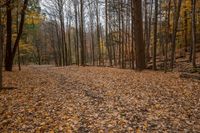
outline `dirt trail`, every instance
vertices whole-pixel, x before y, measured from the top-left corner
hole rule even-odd
[[[130,70],[125,70],[110,68],[86,67],[76,67],[76,66],[60,68],[51,67],[47,66],[43,67],[30,66],[25,68],[20,72],[4,73],[4,86],[11,87],[17,87],[17,89],[0,91],[0,132],[9,132],[13,131],[20,132],[80,132],[128,132],[139,131],[144,132],[163,131],[172,132],[196,132],[200,131],[200,81],[180,79],[178,73],[170,73],[166,74],[159,72],[145,71],[141,73]]]

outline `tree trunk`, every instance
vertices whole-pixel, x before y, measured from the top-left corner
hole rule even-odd
[[[98,55],[99,53],[98,58],[99,62],[98,65],[101,65],[101,60],[102,56],[101,58],[101,52],[100,39],[100,33],[99,20],[99,13],[98,9],[99,11],[98,2],[100,1],[96,0],[96,22],[97,30],[96,28],[97,32],[97,41],[98,51]]]
[[[77,7],[76,3],[74,3],[74,7],[75,9],[74,10],[75,14],[75,18],[76,32],[76,51],[75,49],[76,53],[76,62],[78,66],[79,64],[79,39],[78,26],[78,18]]]
[[[134,2],[131,0],[131,39],[132,37],[131,42],[131,51],[132,55],[131,60],[132,58],[132,64],[131,62],[132,66],[131,64],[133,70],[135,67],[135,58],[134,45],[134,5],[133,7]]]
[[[170,38],[170,20],[171,6],[171,0],[169,0],[168,3],[167,16],[167,20],[166,33],[166,37],[165,52],[165,72],[167,72],[168,66],[168,46],[170,41],[171,43]]]
[[[71,45],[71,19],[67,21],[69,21],[68,24],[69,22],[68,29],[68,38],[69,52],[69,65],[73,64],[72,63],[72,58]]]
[[[150,39],[149,36],[149,28],[148,23],[149,25],[148,18],[147,12],[148,12],[147,0],[144,1],[145,11],[145,32],[144,37],[145,35],[145,39],[146,47],[145,45],[146,49],[146,64],[148,62],[149,54]]]
[[[2,81],[3,77],[2,73],[3,63],[3,27],[1,18],[2,16],[2,11],[0,8],[0,89],[2,89],[3,85],[3,79]]]
[[[147,49],[146,54],[146,62],[147,64],[150,60],[150,50],[151,40],[151,36],[152,22],[152,16],[153,4],[153,0],[151,0],[150,5],[150,12],[149,19],[149,23],[148,27],[149,25],[148,30],[149,30],[148,33],[148,43],[146,44],[147,46],[147,48],[146,51]]]
[[[17,29],[17,35],[19,31],[19,26],[18,22],[19,16],[19,6],[18,2],[20,1],[17,1],[17,17],[16,21]],[[18,53],[17,51],[18,57],[18,68],[20,72],[21,70],[21,66],[20,53],[20,47],[18,45]]]
[[[173,31],[172,40],[172,44],[171,59],[171,65],[170,63],[171,69],[173,69],[175,60],[175,56],[176,46],[176,37],[178,26],[178,24],[180,13],[181,8],[182,0],[179,0],[178,3],[178,7],[175,7],[175,13],[174,18],[173,22],[174,20],[173,27]]]
[[[119,40],[118,47],[118,64],[121,68],[122,61],[121,60],[121,55],[122,51],[121,53],[122,49],[121,47],[122,43],[121,45],[122,40],[121,31],[122,33],[121,28],[121,9],[122,11],[120,4],[121,6],[121,0],[118,0],[118,42]]]
[[[19,32],[18,32],[16,40],[14,46],[12,53],[12,62],[13,62],[15,54],[16,54],[16,51],[19,46],[19,42],[22,35],[24,25],[25,19],[25,14],[26,16],[25,12],[27,8],[28,2],[28,0],[24,0],[23,8],[21,12],[21,18],[19,26]]]
[[[83,20],[84,22],[83,17],[83,0],[80,0],[80,4],[81,8],[80,11],[81,9],[81,16],[80,20],[81,18],[80,25],[81,28],[79,29],[81,29],[80,34],[81,48],[81,65],[84,66],[85,66],[85,53],[84,38],[84,26],[83,22],[84,24]]]
[[[156,62],[157,48],[157,25],[158,17],[157,19],[158,15],[158,0],[155,0],[155,16],[154,20],[155,18],[154,27],[154,39],[153,54],[153,70],[154,70],[158,69],[156,67]]]
[[[91,50],[92,64],[94,67],[95,63],[95,49],[94,34],[94,14],[92,9],[93,9],[91,6],[91,4],[89,4],[89,12],[90,26],[91,41]],[[89,2],[90,0],[87,1]]]
[[[63,56],[62,52],[61,48],[62,48],[61,40],[59,35],[59,31],[58,28],[59,30],[58,25],[56,18],[54,18],[55,24],[56,38],[57,38],[58,48],[59,62],[59,66],[62,66],[63,65],[62,58],[62,54]]]
[[[106,46],[108,50],[108,54],[109,58],[110,66],[112,66],[112,58],[111,47],[109,43],[108,42],[108,2],[109,1],[105,0],[105,27],[106,41]]]
[[[186,52],[188,52],[188,41],[187,37],[188,33],[188,26],[187,13],[185,9],[184,14],[184,36],[185,50],[185,55],[186,57]]]
[[[0,90],[3,86],[2,79],[3,75],[2,74],[3,60],[3,48],[2,35],[3,37],[2,30],[3,32],[2,28],[3,30],[1,23],[0,26]]]
[[[12,11],[11,4],[11,0],[8,3],[7,1],[6,10],[6,17],[7,15],[6,20],[7,18],[6,23],[6,36],[7,34],[6,39],[6,48],[5,63],[5,70],[8,71],[12,71],[12,64],[13,66],[12,57],[12,47],[11,49],[12,43]]]
[[[195,16],[196,10],[196,0],[192,0],[192,43],[193,47],[192,56],[192,61],[193,67],[196,67],[196,14]]]
[[[19,26],[19,31],[17,35],[17,37],[15,41],[13,51],[11,45],[12,47],[12,11],[11,2],[8,2],[6,10],[7,18],[7,32],[6,45],[6,49],[5,66],[5,70],[8,71],[12,71],[13,63],[14,58],[18,47],[19,46],[19,42],[22,35],[24,25],[25,17],[25,12],[27,8],[28,0],[24,0],[23,8],[22,9],[21,14],[21,18]]]
[[[134,35],[135,39],[136,53],[136,69],[141,70],[145,69],[145,46],[143,40],[143,31],[142,10],[142,1],[140,0],[134,0],[134,4],[133,2],[134,8]]]

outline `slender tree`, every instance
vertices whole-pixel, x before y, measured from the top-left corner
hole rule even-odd
[[[112,59],[111,55],[112,57],[111,49],[110,45],[108,41],[108,0],[105,0],[105,31],[106,41],[106,45],[108,49],[108,54],[109,58],[110,66],[112,66]]]
[[[187,52],[188,51],[188,19],[187,19],[187,12],[185,8],[185,11],[184,11],[184,43],[185,43],[185,52]],[[185,7],[186,8],[186,7]]]
[[[154,20],[155,18],[154,27],[154,39],[153,54],[153,70],[156,70],[157,69],[156,65],[156,61],[157,49],[157,28],[158,14],[158,0],[155,0],[155,12],[154,16],[155,14]]]
[[[75,52],[76,50],[75,54],[76,52],[76,64],[79,65],[79,37],[78,24],[78,13],[77,9],[78,5],[77,2],[79,1],[74,1],[74,5],[75,19],[75,26],[76,32],[75,37],[76,47]]]
[[[18,21],[19,17],[19,1],[17,0],[17,17],[16,21],[17,31],[17,35],[19,31],[19,25]],[[20,46],[18,46],[17,51],[18,56],[17,54],[18,58],[18,68],[20,72],[21,70],[21,65],[20,52]]]
[[[171,69],[173,69],[175,60],[175,56],[176,46],[176,37],[178,26],[178,24],[180,16],[181,4],[182,6],[182,0],[178,0],[178,7],[176,7],[176,4],[173,5],[175,6],[174,12],[175,14],[174,13],[173,28],[172,40],[172,44],[171,59],[171,65],[170,63]],[[174,3],[177,3],[175,1],[174,1]]]
[[[80,35],[81,49],[81,65],[84,66],[85,66],[85,40],[84,37],[85,39],[84,34],[84,17],[83,19],[84,15],[83,4],[83,0],[80,0],[80,15],[81,13],[80,18]]]
[[[153,1],[155,0],[150,0],[150,11],[149,16],[148,20],[149,18],[148,24],[149,22],[148,27],[148,40],[146,46],[147,47],[146,52],[146,60],[147,64],[150,59],[150,52],[151,38],[151,33],[152,29],[151,31],[152,27],[152,16],[153,12],[152,14],[153,10]]]
[[[148,21],[148,17],[147,13],[148,11],[148,7],[147,0],[144,1],[145,13],[145,34],[144,32],[146,46],[146,63],[148,61],[147,58],[148,55],[149,57],[148,52],[149,54],[148,47],[150,45],[149,42],[150,44],[149,37],[149,28],[148,23],[149,25]]]
[[[97,65],[101,65],[101,60],[102,56],[101,51],[100,36],[100,30],[99,17],[99,2],[100,1],[96,0],[96,30],[97,34],[96,39],[97,37],[98,52],[98,58],[99,64]]]
[[[134,2],[131,0],[131,39],[132,37],[131,42],[131,51],[132,55],[131,60],[132,58],[132,63],[131,64],[133,70],[135,66],[134,67],[135,63],[135,54],[134,50],[135,52],[134,47],[134,5],[133,7]]]
[[[196,11],[196,0],[191,0],[192,6],[192,45],[193,49],[192,54],[192,61],[193,67],[196,67],[196,13],[195,15]]]
[[[14,44],[14,46],[12,49],[12,19],[13,21],[12,16],[12,2],[13,1],[9,0],[6,5],[6,13],[7,19],[6,23],[7,21],[6,28],[7,32],[6,43],[6,48],[5,65],[5,70],[8,71],[12,71],[13,63],[14,58],[18,47],[19,46],[19,42],[22,35],[24,24],[25,19],[26,11],[28,4],[28,0],[24,0],[23,6],[21,12],[21,19],[19,25],[19,31],[17,35],[17,37]]]
[[[2,10],[0,7],[0,90],[3,86],[2,79],[3,78],[2,74],[3,60],[3,32],[2,17]]]
[[[167,10],[166,13],[167,11],[166,18],[166,24],[167,22],[166,31],[166,37],[165,52],[165,72],[167,72],[168,67],[167,69],[168,65],[168,46],[170,41],[171,43],[170,38],[170,20],[171,6],[171,0],[167,0],[169,1],[165,3],[169,6],[167,6]]]

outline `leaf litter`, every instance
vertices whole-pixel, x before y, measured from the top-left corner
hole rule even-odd
[[[200,82],[196,80],[179,78],[179,73],[167,73],[151,71],[138,72],[131,70],[124,70],[112,68],[88,67],[79,67],[75,66],[65,67],[39,67],[31,66],[23,68],[22,72],[15,71],[12,73],[4,72],[4,87],[17,87],[16,89],[10,90],[0,90],[0,132],[65,132],[63,133],[78,132],[82,133],[89,132],[138,132],[196,132],[200,131]]]

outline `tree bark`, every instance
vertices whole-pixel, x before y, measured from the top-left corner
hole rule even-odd
[[[187,37],[188,33],[188,26],[187,13],[185,9],[184,14],[184,36],[185,50],[185,55],[186,57],[186,52],[188,52],[188,41]]]
[[[1,18],[2,16],[2,11],[0,8],[0,89],[2,89],[3,85],[3,77],[2,73],[3,63],[3,27]]]
[[[158,0],[155,0],[155,13],[154,20],[155,18],[154,27],[154,39],[153,54],[153,70],[156,70],[157,69],[156,65],[156,61],[157,49],[157,25],[158,17],[157,19],[158,15]]]
[[[21,70],[21,66],[20,53],[20,47],[18,45],[18,50],[17,48],[18,51],[17,52],[18,56],[17,54],[18,58],[18,68],[20,72]],[[16,21],[17,29],[17,35],[19,31],[19,25],[18,21],[19,17],[19,3],[17,3],[17,17]],[[19,2],[18,0],[17,2]]]
[[[14,46],[12,53],[12,62],[13,62],[15,54],[16,54],[16,51],[19,45],[19,42],[22,35],[24,25],[25,19],[26,12],[25,14],[25,12],[27,8],[28,2],[28,0],[24,0],[23,8],[21,12],[21,18],[19,26],[19,32],[18,32],[16,40]]]
[[[74,8],[75,16],[75,20],[76,34],[76,62],[78,66],[79,64],[79,39],[78,26],[78,16],[77,9],[77,5],[74,1]]]
[[[80,34],[81,48],[81,65],[84,66],[85,66],[85,53],[84,38],[84,26],[83,22],[84,24],[83,20],[84,22],[83,17],[83,0],[80,0],[80,1],[81,10],[80,8],[81,12],[80,10],[81,14],[80,18],[81,16],[80,20],[81,18],[80,25],[80,30],[81,28]]]
[[[17,35],[17,37],[14,44],[14,48],[12,49],[12,20],[12,12],[11,1],[7,3],[6,13],[7,15],[7,32],[6,45],[6,49],[5,66],[5,70],[8,71],[12,71],[13,63],[14,58],[18,47],[19,46],[19,42],[22,35],[24,25],[25,17],[26,12],[25,14],[25,12],[27,8],[28,2],[28,0],[24,0],[23,8],[22,9],[21,14],[21,18],[19,26],[19,31]]]
[[[166,32],[166,37],[165,52],[165,69],[164,67],[165,71],[166,72],[167,72],[168,66],[168,46],[170,41],[171,43],[170,38],[170,20],[171,6],[171,0],[168,0],[168,4],[167,15],[167,19],[166,23],[167,21]]]
[[[175,60],[175,56],[176,46],[176,36],[178,27],[178,23],[180,15],[181,6],[182,2],[182,0],[179,0],[178,3],[178,7],[175,7],[175,13],[174,18],[173,22],[174,20],[173,27],[173,31],[172,40],[172,44],[171,59],[171,65],[170,63],[171,69],[173,69]]]
[[[141,70],[145,69],[145,46],[143,40],[143,29],[142,12],[142,1],[140,0],[134,0],[134,4],[133,2],[134,8],[134,35],[135,39],[136,53],[136,69]]]
[[[145,11],[145,34],[144,32],[146,47],[145,45],[146,48],[146,62],[148,62],[148,59],[147,58],[149,58],[149,48],[150,44],[149,31],[149,27],[148,23],[149,25],[148,18],[148,14],[147,16],[148,9],[147,0],[144,1]]]
[[[146,44],[147,46],[147,48],[146,51],[147,49],[146,54],[146,62],[147,64],[150,60],[150,50],[151,40],[151,36],[152,22],[152,16],[153,4],[153,0],[151,0],[150,5],[150,12],[149,19],[149,23],[148,27],[149,25],[148,30],[149,30],[148,33],[148,43]]]
[[[96,0],[96,24],[97,30],[96,28],[97,32],[97,39],[98,53],[99,55],[98,56],[99,64],[97,65],[101,65],[101,57],[102,59],[101,52],[100,39],[100,32],[99,19],[99,10],[98,12],[99,8],[99,3],[98,2],[100,1]]]
[[[193,47],[192,56],[192,61],[193,67],[196,67],[196,13],[195,15],[196,11],[196,0],[192,0],[192,43]]]
[[[6,48],[5,63],[5,70],[8,71],[12,71],[12,64],[13,66],[12,57],[12,47],[11,49],[12,43],[12,11],[11,4],[11,0],[7,2],[6,7],[6,31],[7,36],[6,37]]]
[[[109,43],[108,42],[108,0],[105,0],[105,27],[106,41],[106,46],[108,50],[108,54],[109,58],[110,66],[112,66],[112,58],[111,47]]]
[[[131,64],[133,70],[135,67],[135,58],[134,45],[134,12],[133,1],[131,0],[131,39],[132,37],[131,42],[131,48],[132,58],[131,56],[132,61]]]

